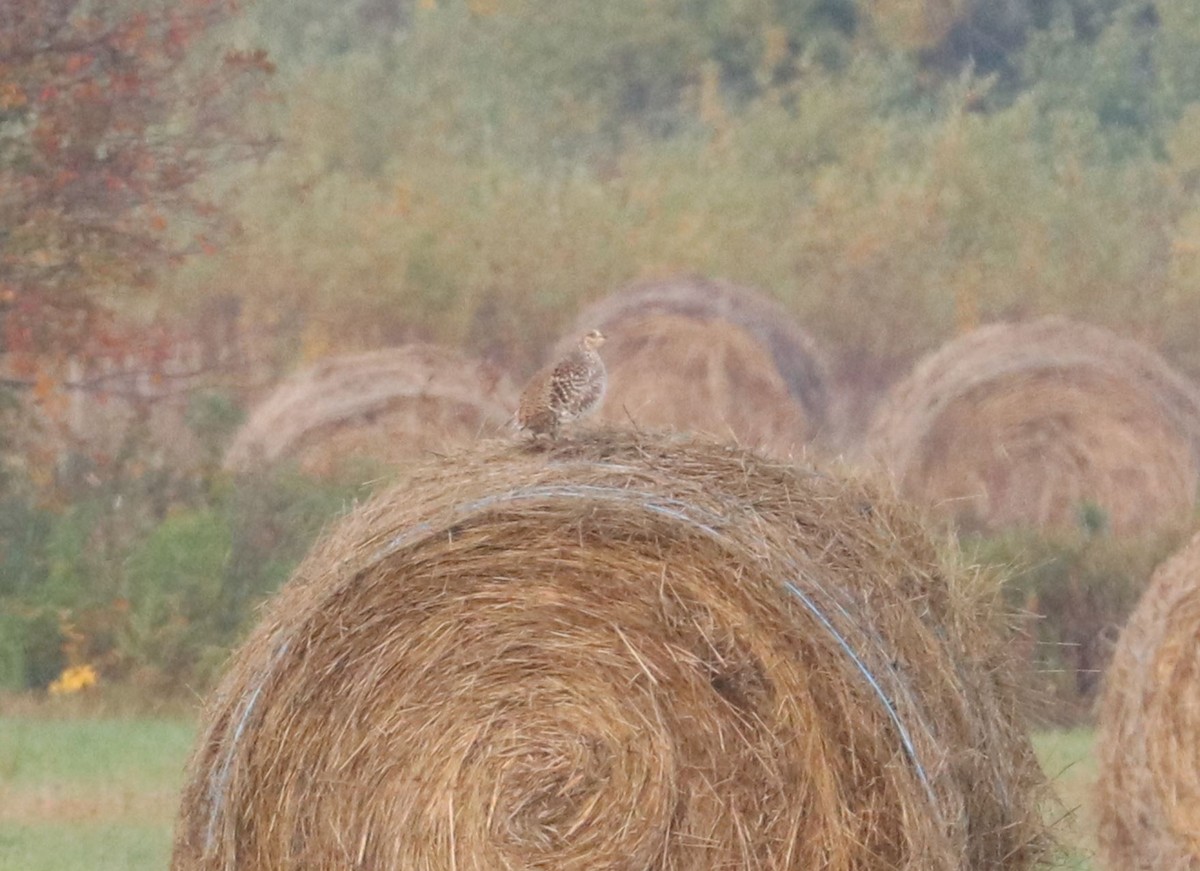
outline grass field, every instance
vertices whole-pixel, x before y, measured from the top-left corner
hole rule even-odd
[[[0,869],[6,871],[137,871],[167,868],[176,796],[182,779],[182,766],[193,739],[194,725],[185,719],[114,717],[61,719],[45,714],[30,716],[0,716]]]
[[[184,717],[82,716],[35,709],[16,715],[0,715],[0,870],[9,871],[157,871],[167,868],[175,803],[184,764],[194,733],[194,724]],[[1091,869],[1086,798],[1095,773],[1090,730],[1042,733],[1035,741],[1047,772],[1055,780],[1062,803],[1060,834],[1068,849],[1066,869]]]
[[[1041,733],[1035,736],[1035,746],[1044,769],[1054,786],[1061,806],[1050,809],[1049,814],[1065,851],[1062,867],[1074,871],[1090,871],[1095,867],[1092,858],[1095,850],[1094,825],[1089,799],[1097,776],[1092,729],[1074,729]]]

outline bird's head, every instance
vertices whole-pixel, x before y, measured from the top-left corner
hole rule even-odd
[[[581,342],[582,347],[588,350],[596,350],[604,343],[606,338],[602,332],[594,328],[582,337]]]

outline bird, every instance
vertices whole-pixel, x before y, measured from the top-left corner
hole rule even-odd
[[[607,385],[607,371],[597,349],[605,342],[605,336],[598,330],[593,329],[583,336],[573,350],[533,376],[521,394],[516,419],[517,426],[535,437],[543,435],[556,439],[562,425],[583,418],[597,410],[603,400]]]

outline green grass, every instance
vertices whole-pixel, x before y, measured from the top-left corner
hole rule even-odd
[[[174,813],[185,761],[194,737],[194,724],[184,717],[88,715],[49,705],[0,716],[0,871],[160,871],[168,866]],[[1091,730],[1043,732],[1035,737],[1036,750],[1062,804],[1050,811],[1066,849],[1063,868],[1090,871],[1093,848],[1088,799],[1096,773]]]
[[[5,871],[108,871],[135,871],[168,867],[173,817],[185,761],[194,735],[194,725],[186,720],[145,717],[56,718],[48,715],[0,717],[0,870]]]
[[[1049,816],[1064,847],[1063,867],[1075,871],[1090,871],[1096,866],[1092,858],[1095,851],[1094,824],[1090,799],[1097,777],[1093,732],[1089,729],[1073,729],[1038,733],[1034,739],[1034,746],[1045,773],[1051,781],[1060,806],[1049,809]]]
[[[160,871],[168,867],[170,852],[170,824],[134,825],[126,823],[14,825],[0,823],[0,869],[7,871],[67,871],[87,869],[94,871],[139,871],[153,869]]]
[[[195,727],[187,721],[154,718],[53,719],[0,717],[0,781],[8,787],[57,781],[80,785],[177,786],[181,773],[181,760],[191,746]]]

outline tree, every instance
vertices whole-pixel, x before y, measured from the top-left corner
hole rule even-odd
[[[67,359],[83,361],[126,356],[130,344],[117,315],[145,297],[159,275],[191,253],[215,250],[230,231],[230,223],[214,203],[209,182],[215,169],[247,158],[267,147],[266,139],[249,134],[243,122],[247,104],[272,68],[262,52],[220,52],[213,31],[236,12],[236,0],[5,0],[0,6],[0,357],[8,385],[39,386],[62,376]],[[141,345],[151,356],[163,350]]]

